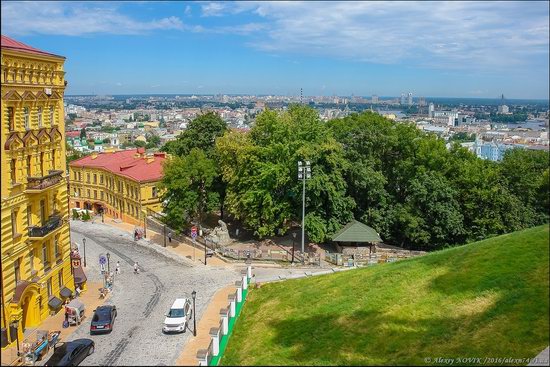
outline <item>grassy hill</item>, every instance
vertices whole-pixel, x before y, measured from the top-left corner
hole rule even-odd
[[[549,344],[549,226],[545,225],[434,253],[418,258],[340,273],[263,285],[260,289],[251,290],[221,363],[227,365],[385,365],[431,364],[427,358],[494,357],[533,358]]]

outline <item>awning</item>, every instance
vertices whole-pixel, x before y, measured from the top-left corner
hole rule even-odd
[[[60,299],[54,296],[52,296],[48,301],[48,306],[53,309],[58,309],[63,303]]]
[[[78,267],[74,268],[74,280],[76,284],[80,284],[84,283],[87,279],[87,278],[82,268],[81,267]]]
[[[72,291],[68,288],[67,287],[63,287],[60,292],[61,297],[66,298],[70,297],[72,295]]]

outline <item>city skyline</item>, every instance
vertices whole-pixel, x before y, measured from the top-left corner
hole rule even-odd
[[[548,2],[542,2],[291,2],[125,2],[121,3],[83,2],[2,2],[2,34],[32,46],[67,57],[67,95],[94,94],[210,94],[295,95],[302,87],[304,95],[398,96],[411,91],[414,96],[481,98],[495,98],[502,93],[511,99],[548,99]]]

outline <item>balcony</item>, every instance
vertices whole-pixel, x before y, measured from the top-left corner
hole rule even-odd
[[[37,226],[29,227],[29,237],[32,238],[40,239],[46,236],[58,228],[64,223],[60,215],[52,215],[46,222],[43,226]]]
[[[63,171],[59,170],[51,170],[48,175],[40,177],[28,177],[27,180],[26,193],[38,193],[61,182],[63,178]]]

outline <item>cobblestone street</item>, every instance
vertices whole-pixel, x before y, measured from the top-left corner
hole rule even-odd
[[[212,296],[221,288],[239,279],[239,275],[232,267],[194,266],[186,259],[177,259],[160,254],[146,245],[146,241],[140,240],[140,244],[136,244],[129,233],[100,223],[87,223],[71,221],[71,240],[80,245],[80,253],[83,254],[82,238],[86,237],[86,256],[87,262],[86,273],[89,280],[102,280],[98,261],[100,253],[110,253],[110,267],[113,272],[117,261],[121,263],[121,274],[115,277],[112,295],[106,304],[116,304],[118,315],[111,334],[90,336],[89,331],[93,310],[86,310],[86,318],[80,327],[67,339],[89,338],[95,340],[96,351],[84,361],[84,365],[170,365],[174,364],[191,332],[187,330],[184,334],[166,335],[162,333],[164,315],[169,309],[173,301],[179,297],[190,297],[193,290],[197,291],[196,309],[198,321]],[[140,273],[136,275],[133,271],[133,265],[136,260],[140,266]],[[88,292],[98,292],[98,289],[88,289]]]

